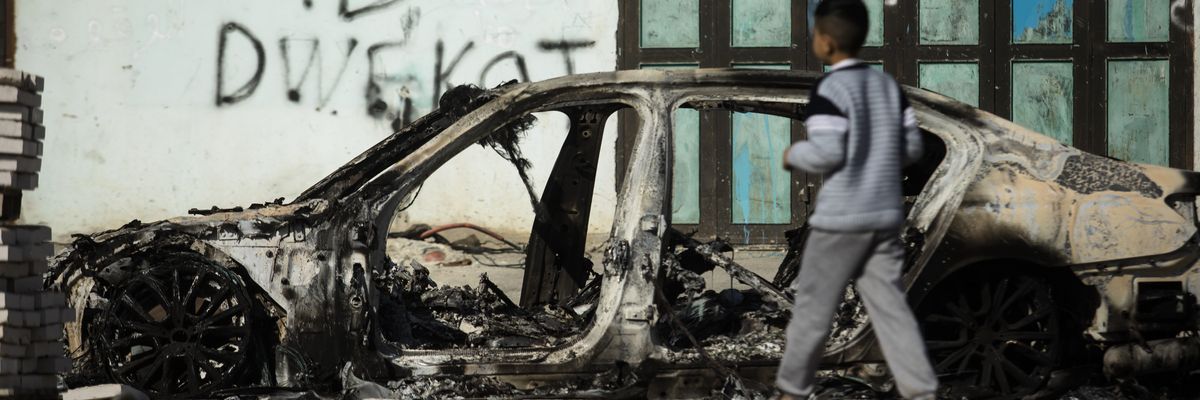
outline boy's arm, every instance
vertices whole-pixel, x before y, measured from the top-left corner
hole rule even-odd
[[[923,155],[924,148],[922,136],[918,127],[918,123],[915,112],[909,103],[905,95],[901,93],[902,114],[904,138],[905,145],[904,152],[904,165],[907,166],[915,163],[919,161]]]
[[[808,108],[808,115],[805,124],[809,140],[799,142],[790,147],[785,154],[785,159],[787,166],[800,169],[812,173],[828,173],[838,169],[845,163],[846,149],[846,142],[849,125],[849,121],[839,108],[827,98],[814,92]]]

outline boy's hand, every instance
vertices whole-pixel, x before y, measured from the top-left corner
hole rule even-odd
[[[784,170],[790,172],[794,172],[794,167],[789,164],[787,159],[790,148],[785,150],[783,153],[782,162],[782,166]]]

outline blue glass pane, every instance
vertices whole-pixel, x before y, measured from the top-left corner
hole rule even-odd
[[[791,144],[791,119],[763,114],[733,112],[731,139],[733,175],[731,180],[732,188],[732,224],[791,224],[791,174],[783,169],[783,153]],[[790,69],[789,65],[734,65],[740,68]]]
[[[791,174],[783,169],[782,154],[791,144],[791,119],[755,113],[733,113],[731,135],[733,175],[732,180],[732,224],[786,224],[791,222]]]
[[[1012,43],[1072,43],[1073,7],[1074,0],[1013,0],[1012,5],[1013,18],[1012,35]]]

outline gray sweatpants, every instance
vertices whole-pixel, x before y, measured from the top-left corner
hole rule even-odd
[[[907,302],[900,282],[905,253],[897,231],[853,232],[832,232],[813,229],[808,237],[799,274],[792,284],[796,291],[790,322],[787,328],[787,343],[776,381],[779,390],[792,395],[807,396],[813,391],[814,374],[823,355],[834,312],[842,299],[846,282],[855,277],[858,292],[865,304],[871,323],[899,392],[905,399],[933,398],[937,388],[937,378],[930,364],[916,320]]]

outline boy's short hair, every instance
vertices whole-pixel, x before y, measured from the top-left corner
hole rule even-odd
[[[832,37],[836,42],[840,50],[851,53],[857,53],[865,43],[870,23],[867,9],[862,0],[821,0],[814,13],[816,26],[823,33]]]

